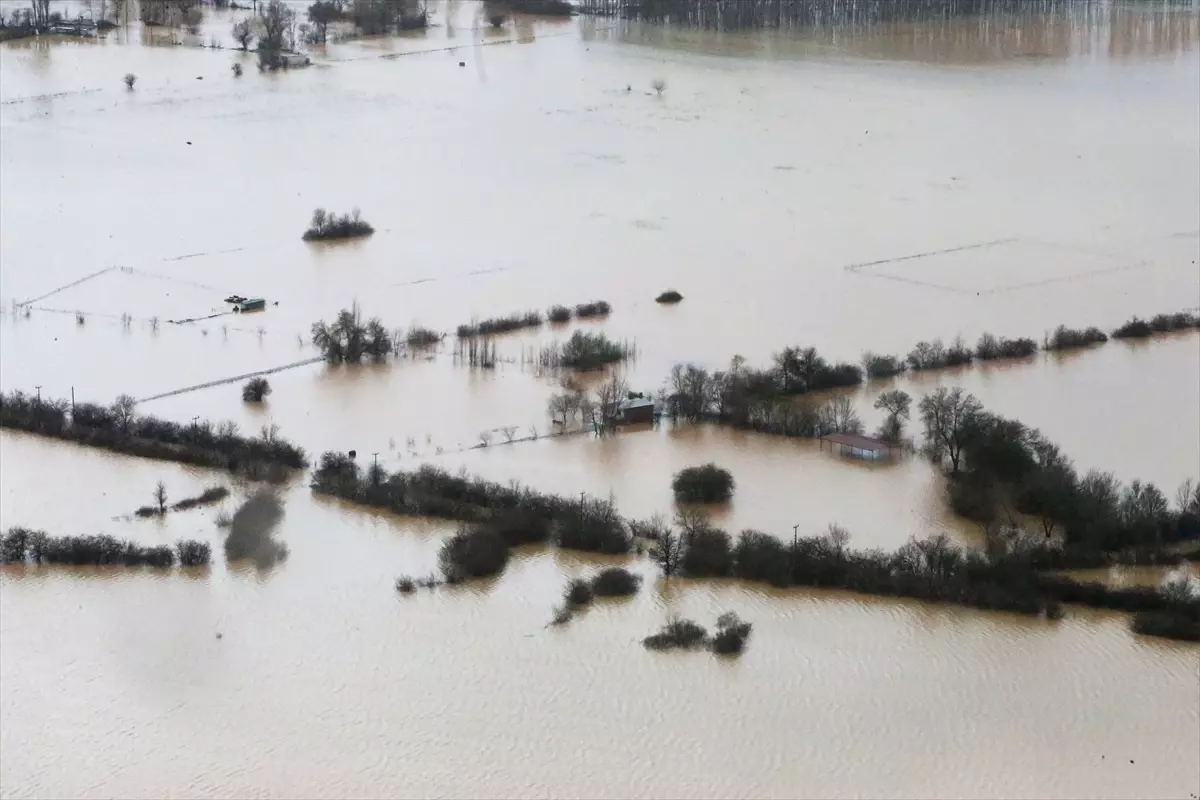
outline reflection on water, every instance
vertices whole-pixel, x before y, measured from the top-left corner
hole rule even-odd
[[[583,328],[637,341],[639,356],[625,371],[633,388],[654,392],[677,361],[722,369],[737,352],[760,366],[786,344],[813,345],[834,361],[901,351],[931,337],[1034,336],[1058,324],[1114,326],[1127,318],[1194,304],[1200,293],[1200,80],[1195,11],[1141,4],[1005,4],[992,14],[733,33],[586,16],[566,21],[517,16],[498,34],[478,30],[476,3],[433,4],[434,26],[419,36],[332,43],[307,71],[231,78],[232,51],[144,45],[137,24],[98,43],[28,40],[0,46],[0,387],[105,402],[126,391],[141,398],[308,358],[310,325],[356,300],[391,326],[450,330],[471,318],[604,298],[615,308],[608,320],[503,337],[497,370],[477,373],[454,366],[449,345],[422,358],[354,369],[313,364],[269,375],[274,392],[262,406],[241,402],[239,381],[150,401],[141,410],[173,419],[234,419],[247,434],[273,422],[304,447],[376,453],[391,470],[431,463],[564,493],[612,494],[625,514],[671,513],[670,473],[710,459],[732,469],[740,487],[720,524],[784,534],[845,524],[858,547],[895,548],[909,536],[944,530],[969,543],[975,532],[946,514],[939,477],[919,458],[873,468],[801,443],[708,427],[630,431],[611,439],[545,437],[553,378],[520,367],[520,353]],[[269,573],[217,563],[202,572],[7,568],[0,574],[0,791],[5,796],[1040,796],[1182,796],[1199,792],[1200,722],[1196,648],[1134,636],[1124,615],[1072,609],[1061,623],[841,593],[661,579],[648,563],[526,548],[494,582],[397,597],[394,577],[430,573],[450,524],[380,514],[313,497],[300,479],[285,492],[288,560]],[[1173,489],[1200,460],[1200,339],[1193,335],[871,384],[853,397],[869,429],[879,421],[870,401],[892,384],[916,395],[943,384],[963,384],[990,408],[1038,427],[1084,469],[1099,468]],[[105,532],[155,544],[196,537],[222,548],[209,508],[142,522],[127,518],[163,479],[173,496],[193,495],[225,476],[0,433],[0,526],[24,524],[59,534]],[[749,651],[737,661],[644,652],[637,642],[676,612],[709,624],[724,610],[755,623]],[[626,562],[646,580],[631,602],[598,604],[563,629],[545,628],[567,578]],[[349,247],[307,246],[298,236],[316,206],[362,209],[378,233]],[[268,296],[265,314],[169,324],[223,311],[228,293]],[[540,440],[471,450],[481,431],[537,428]],[[225,36],[237,12],[210,12],[200,40]],[[652,302],[670,286],[686,296],[674,309]],[[1010,245],[910,258],[1003,239]],[[10,302],[40,297],[27,320]]]
[[[635,44],[740,56],[794,57],[832,55],[965,65],[1006,62],[1016,59],[1061,59],[1079,57],[1139,58],[1190,53],[1200,38],[1200,14],[1190,2],[1159,5],[1110,2],[1098,3],[1071,1],[1032,4],[1021,0],[1005,3],[947,3],[909,2],[864,3],[826,2],[780,3],[775,0],[714,4],[701,0],[666,1],[661,7],[681,7],[682,13],[667,14],[662,21],[653,13],[591,24],[590,35]],[[702,29],[719,29],[726,34],[716,38]],[[780,36],[779,29],[789,30],[789,36]]]

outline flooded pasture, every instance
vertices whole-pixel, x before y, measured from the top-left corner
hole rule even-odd
[[[721,369],[737,354],[762,367],[784,345],[813,345],[830,359],[857,361],[863,351],[905,354],[919,339],[1041,335],[1058,324],[1099,326],[1200,305],[1200,12],[1186,3],[1051,3],[1042,12],[880,20],[773,31],[722,31],[605,17],[515,18],[491,30],[475,2],[432,2],[429,30],[313,47],[311,68],[260,74],[228,37],[241,12],[210,11],[199,36],[129,24],[96,41],[49,36],[0,44],[0,388],[107,403],[128,392],[144,412],[179,421],[233,419],[246,434],[272,424],[311,453],[352,449],[393,469],[428,463],[563,494],[611,495],[624,515],[671,514],[671,473],[710,460],[731,469],[739,488],[720,525],[813,535],[835,521],[851,531],[853,546],[889,549],[937,531],[971,545],[980,532],[948,511],[940,475],[919,457],[871,466],[798,441],[709,426],[645,426],[610,437],[548,436],[555,378],[525,362],[541,346],[583,328],[637,344],[623,372],[633,389],[656,392],[676,362]],[[1130,633],[1127,615],[1072,608],[1061,622],[838,592],[661,578],[651,563],[527,547],[497,579],[398,597],[396,575],[430,573],[452,524],[393,517],[317,497],[299,477],[285,488],[287,560],[267,571],[224,565],[198,570],[25,567],[0,570],[0,794],[7,796],[675,796],[1186,797],[1200,793],[1200,650]],[[1058,442],[1078,466],[1174,488],[1200,472],[1200,336],[1190,333],[871,383],[850,395],[870,430],[881,420],[870,404],[882,389],[960,386]],[[160,479],[174,498],[230,482],[227,475],[0,431],[0,529],[20,524],[58,534],[105,532],[153,545],[193,537],[221,546],[213,507],[135,520]],[[439,347],[383,364],[341,368],[313,362],[310,326],[354,302],[392,328],[420,324],[451,334]],[[611,316],[498,337],[498,368],[474,371],[454,359],[453,328],[474,318],[600,299],[613,304]],[[639,643],[674,612],[707,624],[731,609],[755,625],[748,652],[732,662],[701,653],[649,653]],[[546,628],[566,580],[618,562],[645,576],[636,598],[598,603],[563,628]],[[308,244],[299,238],[315,206],[361,211],[377,233],[350,243]],[[276,368],[265,405],[242,403],[238,376]],[[1161,579],[1162,569],[1084,576],[1130,586]],[[264,313],[231,315],[224,296],[266,296]],[[673,308],[653,302],[668,287],[685,295]]]

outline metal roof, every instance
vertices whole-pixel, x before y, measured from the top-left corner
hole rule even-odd
[[[895,446],[882,440],[851,433],[832,433],[819,438],[824,440],[850,447],[868,451],[890,450]]]
[[[651,408],[654,404],[653,400],[646,398],[633,398],[622,401],[618,406],[621,410],[651,406]]]

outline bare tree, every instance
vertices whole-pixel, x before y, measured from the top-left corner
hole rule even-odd
[[[862,433],[863,425],[855,410],[849,396],[842,395],[832,399],[821,408],[822,426],[826,431],[844,433]]]
[[[127,89],[132,90],[137,80],[137,76],[133,73],[126,73],[123,78],[123,81],[127,87]]]
[[[122,394],[116,398],[112,406],[112,411],[118,426],[122,432],[128,434],[132,425],[135,414],[136,400],[131,396],[127,394]]]
[[[514,439],[517,430],[517,426],[505,426],[500,429],[505,438],[507,443],[512,443]]]
[[[598,430],[603,433],[615,427],[621,402],[625,400],[629,391],[628,383],[620,376],[613,376],[611,380],[602,385],[598,391],[594,411],[598,414],[599,422]]]
[[[238,43],[243,51],[248,50],[250,43],[255,39],[255,32],[250,20],[241,20],[233,25],[231,31],[233,39]]]
[[[884,410],[888,415],[878,431],[879,438],[891,442],[899,441],[903,433],[904,421],[908,420],[910,416],[911,397],[904,391],[897,389],[893,389],[884,392],[877,398],[874,404],[875,409]]]
[[[922,398],[918,406],[924,426],[926,443],[932,455],[939,460],[949,457],[953,473],[960,470],[962,452],[967,440],[982,412],[982,404],[972,395],[957,387],[950,389],[941,386],[933,393]]]
[[[846,548],[850,539],[850,532],[841,526],[835,523],[829,525],[826,537],[832,547],[839,557],[844,556]]]
[[[159,514],[165,514],[168,496],[167,495],[167,490],[164,482],[160,480],[156,485],[154,493],[154,498],[159,509]]]
[[[684,550],[682,537],[669,526],[661,524],[656,531],[655,545],[650,552],[651,559],[661,568],[664,577],[669,577],[677,573],[681,564]]]
[[[661,96],[667,85],[665,80],[661,78],[656,78],[652,81],[651,85],[656,94]]]

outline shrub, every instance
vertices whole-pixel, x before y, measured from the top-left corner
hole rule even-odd
[[[663,292],[655,298],[655,303],[666,304],[672,304],[680,302],[684,297],[678,291],[671,289]]]
[[[604,301],[595,301],[588,303],[578,304],[575,308],[575,315],[579,318],[589,318],[609,315],[611,311],[611,305]]]
[[[1048,351],[1074,349],[1107,342],[1109,337],[1097,327],[1091,327],[1084,329],[1070,329],[1060,324],[1053,332],[1046,334],[1042,348]]]
[[[229,494],[229,490],[225,487],[210,487],[197,496],[190,498],[186,498],[175,503],[171,508],[176,511],[184,511],[199,506],[211,504],[225,499]]]
[[[242,399],[246,402],[262,402],[272,391],[269,383],[264,377],[255,377],[248,381],[242,388]]]
[[[481,524],[503,539],[508,546],[513,547],[525,544],[545,542],[551,537],[551,527],[548,519],[528,511],[511,510],[495,513],[490,521]]]
[[[243,66],[239,63],[234,62],[231,66],[232,73],[236,77],[241,77],[243,74]]]
[[[615,555],[627,553],[633,543],[628,529],[610,502],[592,499],[585,499],[566,510],[558,523],[555,538],[556,544],[562,548]]]
[[[609,364],[624,360],[632,354],[632,349],[628,346],[611,341],[601,332],[592,333],[576,330],[562,347],[551,347],[543,351],[541,358],[543,366],[554,367],[558,366],[585,371],[598,370]]]
[[[1134,614],[1132,621],[1132,628],[1136,633],[1186,641],[1200,641],[1200,615],[1195,608],[1189,609],[1180,607],[1162,611],[1140,611]]]
[[[547,317],[550,322],[558,324],[564,323],[569,321],[571,317],[571,313],[570,309],[562,305],[555,305],[548,310]]]
[[[508,316],[488,319],[458,326],[456,333],[458,337],[465,338],[503,333],[530,327],[538,327],[544,322],[541,313],[536,311],[528,311],[521,313],[516,313]]]
[[[1137,338],[1147,338],[1153,333],[1150,324],[1135,316],[1112,332],[1112,337],[1116,339]]]
[[[575,578],[570,581],[564,591],[564,607],[569,608],[577,607],[590,604],[594,596],[592,584],[583,579]]]
[[[733,496],[736,482],[730,472],[711,463],[702,466],[685,468],[674,476],[672,486],[676,502],[694,502],[713,503],[726,502]]]
[[[485,577],[497,574],[503,570],[509,557],[509,545],[494,531],[487,528],[476,528],[460,527],[458,531],[444,543],[439,553],[439,566],[447,583],[457,583],[464,580]]]
[[[752,530],[745,530],[739,536],[733,552],[734,569],[733,574],[743,579],[763,581],[779,587],[787,587],[791,582],[789,554],[786,547],[777,539],[767,534]]]
[[[752,629],[752,624],[742,621],[734,612],[726,612],[719,617],[717,623],[717,632],[713,638],[711,647],[714,653],[721,654],[738,654],[742,652]]]
[[[604,569],[593,578],[591,585],[591,590],[594,595],[599,597],[612,596],[629,596],[637,593],[640,583],[640,577],[622,568],[615,567]]]
[[[127,87],[127,89],[132,90],[137,80],[137,76],[133,73],[126,73],[123,78],[123,82]]]
[[[732,566],[733,558],[728,534],[717,528],[704,526],[685,533],[682,538],[683,550],[681,561],[681,570],[687,577],[718,577],[728,575]]]
[[[403,594],[409,594],[414,592],[416,588],[416,583],[413,578],[406,576],[402,576],[396,580],[395,585],[397,591]]]
[[[211,547],[208,543],[192,540],[181,540],[176,542],[175,546],[180,566],[189,567],[208,566],[211,561]]]
[[[897,356],[887,355],[879,355],[868,351],[862,358],[862,366],[868,378],[877,379],[892,377],[905,371],[907,367],[904,361]]]
[[[411,347],[427,347],[438,343],[444,338],[442,334],[429,329],[414,325],[409,330],[405,339],[406,344]]]
[[[949,348],[945,347],[939,339],[931,342],[919,342],[908,355],[907,359],[909,367],[914,370],[922,370],[937,369],[962,365],[971,363],[973,356],[971,350],[965,346],[961,339],[956,339]]]
[[[1024,338],[1012,340],[1005,338],[998,338],[988,332],[981,336],[974,353],[975,357],[981,360],[993,360],[1003,358],[1027,357],[1037,352],[1037,345],[1032,339]]]
[[[383,359],[396,348],[391,335],[378,318],[372,318],[364,323],[357,302],[349,309],[342,309],[332,323],[318,322],[312,326],[312,344],[321,351],[324,358],[333,363],[347,362],[358,363],[365,356],[370,356],[377,360]]]
[[[693,621],[677,618],[671,618],[659,632],[643,639],[643,646],[649,649],[662,650],[678,648],[692,649],[704,646],[707,642],[707,630]]]
[[[326,212],[323,208],[316,208],[313,213],[309,228],[304,233],[302,237],[305,241],[352,238],[370,235],[374,232],[374,228],[366,221],[361,219],[360,210],[354,209],[350,214],[340,215]]]

